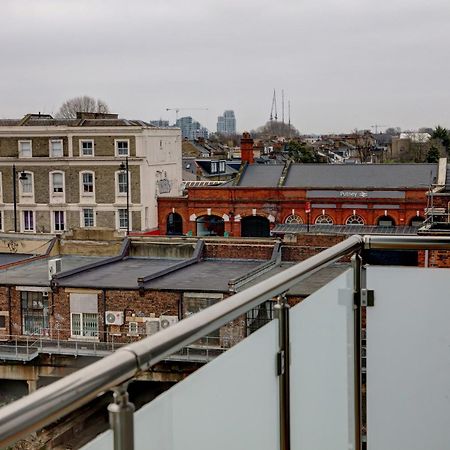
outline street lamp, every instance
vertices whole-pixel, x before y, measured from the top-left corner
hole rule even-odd
[[[128,237],[130,230],[130,225],[129,227],[130,222],[129,211],[129,174],[128,157],[126,157],[125,162],[126,163],[122,162],[120,165],[120,171],[123,172],[125,171],[126,177],[126,191],[127,201],[126,205],[127,225],[127,229],[126,233]]]
[[[17,232],[17,197],[16,178],[17,174],[15,164],[13,164],[12,169],[13,192],[14,212],[14,232],[18,233]],[[27,175],[25,171],[21,171],[19,178],[20,182],[21,181],[27,180]]]

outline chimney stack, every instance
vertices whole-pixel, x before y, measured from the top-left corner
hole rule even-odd
[[[251,164],[255,163],[254,162],[254,158],[253,145],[254,142],[249,132],[244,132],[242,136],[240,141],[241,155],[241,160],[242,164],[246,163]]]

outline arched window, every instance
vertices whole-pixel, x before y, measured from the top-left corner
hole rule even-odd
[[[424,218],[420,216],[416,216],[411,219],[409,225],[413,227],[418,227],[422,226],[425,219]]]
[[[169,235],[182,235],[183,233],[183,224],[182,217],[177,213],[171,213],[167,215],[167,219],[166,234]]]
[[[363,225],[365,224],[364,220],[361,216],[357,215],[351,215],[351,216],[347,218],[346,223],[348,225]]]
[[[315,224],[325,224],[330,225],[334,224],[334,222],[332,218],[329,215],[323,214],[317,217],[315,221]]]
[[[196,225],[197,236],[224,236],[224,221],[221,217],[213,215],[205,215],[197,218],[196,221]]]
[[[295,214],[290,214],[292,215],[287,216],[285,220],[285,223],[288,224],[303,224],[303,221],[301,217]]]
[[[268,219],[264,217],[260,216],[248,216],[241,219],[241,237],[270,237],[270,223]]]
[[[378,226],[390,227],[394,227],[395,226],[395,222],[393,218],[389,216],[382,216],[378,218],[377,223]]]

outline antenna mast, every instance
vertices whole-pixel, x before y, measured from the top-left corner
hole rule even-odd
[[[285,112],[284,95],[284,88],[282,91],[282,122],[284,126],[285,121],[284,112]]]
[[[275,89],[274,89],[273,93],[272,108],[271,106],[270,120],[271,122],[274,118],[276,122],[278,118],[277,113],[276,94]]]

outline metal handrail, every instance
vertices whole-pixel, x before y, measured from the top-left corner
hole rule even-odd
[[[34,431],[41,428],[84,405],[101,393],[120,385],[136,376],[140,370],[146,370],[169,355],[194,342],[205,335],[236,319],[265,301],[287,291],[304,278],[347,255],[367,249],[436,249],[443,248],[450,249],[450,238],[409,236],[368,236],[364,237],[355,235],[336,245],[241,292],[198,313],[159,333],[119,349],[114,353],[25,397],[0,409],[0,447],[4,447]]]

